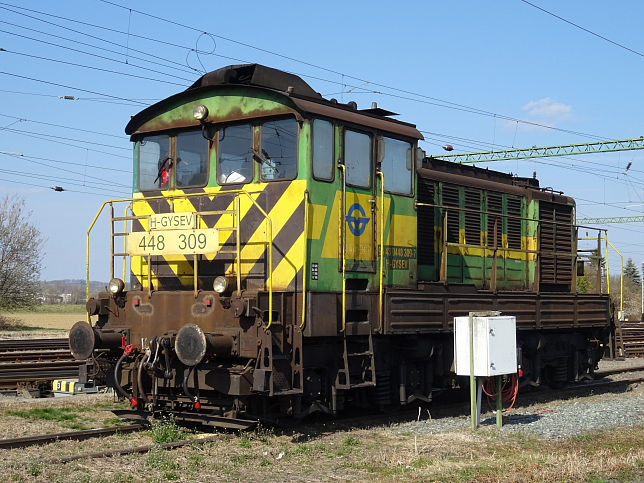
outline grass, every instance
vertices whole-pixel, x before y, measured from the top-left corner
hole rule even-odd
[[[68,408],[65,407],[61,408],[37,408],[26,410],[13,410],[7,411],[8,415],[19,417],[33,421],[36,420],[42,420],[60,422],[77,421],[81,417],[77,414],[78,408]]]
[[[2,311],[3,313],[18,314],[43,313],[85,313],[86,309],[84,304],[43,304],[41,305],[35,305],[27,307],[23,307],[14,309],[7,309]]]
[[[185,438],[186,435],[183,428],[179,427],[172,418],[165,418],[167,419],[156,420],[152,422],[150,431],[153,441],[158,444],[175,442]]]
[[[253,431],[238,433],[217,432],[216,440],[167,451],[154,450],[147,454],[96,460],[90,466],[85,462],[72,462],[65,465],[45,465],[40,461],[50,457],[87,450],[87,442],[56,444],[41,448],[8,453],[0,464],[3,480],[82,481],[126,481],[125,473],[152,481],[196,480],[255,481],[327,480],[360,481],[440,481],[444,482],[503,481],[551,482],[568,481],[604,482],[611,481],[644,481],[644,426],[612,428],[557,440],[545,440],[530,434],[515,432],[508,433],[487,427],[473,433],[468,430],[429,434],[410,431],[400,434],[395,426],[345,429],[322,425],[317,431],[301,428],[294,431],[261,427]],[[1,412],[6,422],[5,431],[28,424],[7,416],[19,416],[28,421],[50,420],[65,424],[83,424],[93,416],[96,428],[110,416],[98,409],[105,402],[97,402],[85,408],[43,406],[37,410],[14,406]],[[188,436],[171,420],[156,421],[152,430],[128,435],[126,441],[111,438],[92,442],[98,448],[110,448],[176,441]],[[31,426],[28,432],[41,433]],[[130,438],[138,438],[135,444]]]
[[[25,326],[22,321],[16,318],[0,314],[0,330],[5,331],[18,331],[33,330],[36,328]]]

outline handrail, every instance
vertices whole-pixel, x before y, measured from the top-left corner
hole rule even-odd
[[[232,213],[237,225],[230,228],[219,228],[222,230],[237,231],[237,236],[235,253],[237,258],[237,293],[240,294],[241,286],[241,258],[240,225],[241,221],[240,194],[246,195],[266,220],[268,225],[268,281],[269,303],[269,317],[267,328],[272,324],[273,315],[272,278],[272,260],[273,232],[271,218],[257,202],[252,195],[256,193],[240,189],[241,190],[230,190],[218,193],[167,193],[163,195],[114,199],[103,202],[93,219],[86,233],[86,296],[89,300],[90,290],[90,256],[91,250],[90,235],[98,219],[107,205],[111,207],[110,219],[111,233],[110,276],[114,276],[113,262],[115,256],[127,256],[126,237],[124,241],[124,254],[114,254],[113,239],[115,235],[112,224],[116,221],[124,221],[125,227],[125,233],[127,233],[127,221],[146,218],[150,215],[138,215],[127,216],[127,210],[131,205],[125,208],[125,217],[114,217],[113,210],[113,203],[140,202],[159,199],[170,200],[190,198],[200,196],[234,195],[237,201],[235,210],[219,210],[215,212],[195,212],[200,215],[219,213]],[[148,270],[148,291],[151,290],[150,256],[147,260]],[[90,322],[90,318],[87,314],[87,321]],[[193,280],[196,278],[193,273]]]
[[[268,233],[269,243],[268,258],[269,256],[268,265],[269,312],[269,321],[266,328],[270,328],[272,321],[272,317],[273,313],[272,308],[273,304],[272,291],[272,248],[273,244],[272,227],[272,221],[270,217],[251,195],[251,194],[243,190],[240,190],[240,194],[245,193],[254,205],[264,217],[268,224]],[[241,249],[238,253],[239,267],[241,267]],[[238,233],[238,241],[239,239],[239,231]]]
[[[338,161],[338,167],[342,172],[342,199],[340,208],[339,219],[341,244],[342,274],[342,327],[341,332],[345,332],[346,320],[346,236],[344,215],[346,212],[346,167]]]
[[[307,269],[307,259],[308,237],[308,210],[309,194],[308,190],[304,190],[304,227],[303,234],[304,238],[303,247],[302,283],[302,308],[300,328],[301,329],[305,328],[306,314],[306,291]]]
[[[600,234],[599,238],[605,240],[606,252],[606,259],[605,257],[606,267],[607,293],[610,294],[610,282],[608,254],[608,246],[610,245],[616,253],[620,256],[621,263],[620,270],[621,268],[620,279],[620,313],[623,317],[623,256],[619,250],[608,240],[607,236],[601,236]],[[587,237],[583,238],[579,238],[579,240],[589,241],[592,240],[594,241],[598,239],[594,237]],[[597,255],[601,258],[601,252]]]
[[[379,331],[382,331],[383,327],[383,320],[384,316],[383,311],[383,294],[384,252],[384,235],[385,227],[384,204],[384,173],[379,169],[376,173],[381,179],[380,214],[380,251],[379,256],[380,260],[379,273]]]
[[[124,221],[123,219],[124,226],[124,230],[123,228],[124,233],[127,233],[127,213],[129,208],[130,210],[131,206],[132,205],[126,205],[125,209],[124,210]],[[123,280],[125,283],[126,277],[126,257],[123,257]],[[126,253],[127,251],[127,237],[123,236],[123,252]]]

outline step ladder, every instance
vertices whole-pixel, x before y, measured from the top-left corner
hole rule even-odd
[[[376,377],[372,335],[370,330],[369,335],[347,335],[345,330],[343,334],[343,351],[336,377],[334,385],[335,389],[340,390],[347,390],[364,387],[374,387],[376,384]]]

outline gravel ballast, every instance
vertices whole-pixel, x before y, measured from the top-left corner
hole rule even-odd
[[[597,387],[596,394],[591,393],[581,396],[569,396],[563,399],[551,396],[548,402],[527,403],[511,409],[503,414],[503,424],[502,433],[523,433],[546,439],[556,439],[581,435],[590,431],[623,426],[641,426],[644,422],[644,383],[614,387],[609,390]],[[416,434],[433,434],[470,429],[469,414],[452,417],[432,418],[430,413],[426,411],[421,413],[418,421],[397,424],[391,427],[396,432],[410,432]],[[600,363],[600,370],[609,370],[626,367],[644,366],[644,358],[621,361],[608,361]],[[495,426],[497,413],[490,411],[484,398],[482,404],[481,427]],[[607,377],[607,379],[619,380],[635,373],[627,373]],[[636,374],[642,375],[642,370]]]

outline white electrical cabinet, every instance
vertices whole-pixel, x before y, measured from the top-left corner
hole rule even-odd
[[[516,342],[516,318],[512,316],[474,316],[473,321],[474,357],[474,375],[486,377],[517,373]],[[470,376],[470,341],[469,316],[454,317],[454,340],[455,370],[457,375]]]

